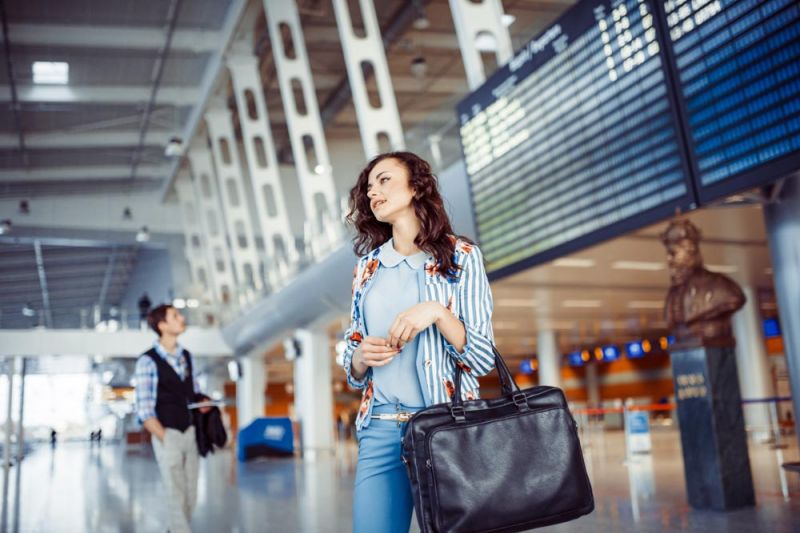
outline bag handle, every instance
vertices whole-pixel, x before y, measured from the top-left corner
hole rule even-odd
[[[496,369],[500,378],[502,394],[509,395],[520,391],[520,390],[513,377],[504,360],[494,345],[492,345]],[[460,365],[456,365],[456,371],[454,381],[454,386],[455,390],[452,401],[452,407],[462,407],[461,411],[463,412],[463,401],[460,394],[463,369]]]

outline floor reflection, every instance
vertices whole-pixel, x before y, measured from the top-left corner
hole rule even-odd
[[[798,450],[794,442],[789,448],[773,450],[767,445],[750,444],[751,462],[758,506],[729,513],[695,511],[687,506],[678,432],[673,429],[653,431],[653,453],[634,455],[626,460],[622,432],[585,431],[583,435],[586,461],[595,492],[596,510],[591,516],[542,530],[556,532],[636,531],[705,531],[790,533],[800,531],[800,477],[779,467],[784,462],[798,460]],[[84,443],[64,443],[52,452],[49,447],[37,449],[24,460],[21,468],[13,467],[9,483],[9,531],[60,533],[89,531],[164,532],[164,498],[157,468],[150,449],[107,444],[91,449]],[[230,450],[215,454],[202,461],[198,504],[193,523],[195,533],[279,531],[283,532],[334,533],[351,531],[350,513],[356,454],[355,444],[339,445],[333,453],[318,455],[313,461],[296,458],[262,459],[240,465]]]

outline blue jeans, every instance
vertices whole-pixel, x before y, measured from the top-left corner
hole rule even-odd
[[[359,447],[355,483],[353,507],[353,533],[408,533],[413,510],[413,501],[406,468],[401,459],[401,440],[405,432],[407,424],[389,420],[371,419],[367,427],[357,433]],[[373,414],[396,413],[398,409],[402,411],[415,411],[421,408],[391,405],[374,405]]]

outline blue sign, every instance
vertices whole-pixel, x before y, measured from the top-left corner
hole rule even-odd
[[[781,337],[780,324],[776,318],[768,318],[763,321],[763,329],[765,338]]]
[[[602,356],[603,361],[607,362],[611,362],[617,360],[620,356],[620,351],[616,346],[610,345],[602,348],[603,354],[603,358]]]
[[[640,340],[635,342],[631,342],[626,344],[626,354],[629,359],[635,359],[642,358],[645,354]]]
[[[568,359],[568,364],[573,367],[579,367],[584,365],[584,361],[582,357],[581,351],[571,352],[567,357]]]

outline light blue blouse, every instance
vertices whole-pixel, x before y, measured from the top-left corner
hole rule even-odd
[[[427,256],[426,252],[420,252],[412,256],[404,256],[395,250],[391,239],[381,247],[378,257],[382,267],[376,274],[374,284],[365,296],[364,305],[364,317],[367,336],[388,337],[388,332],[397,315],[422,301],[420,278],[423,274],[423,269]],[[387,365],[380,367],[373,367],[373,379],[376,404],[401,404],[411,407],[423,407],[425,403],[416,366],[419,342],[419,334],[414,339],[405,345],[397,356]]]

